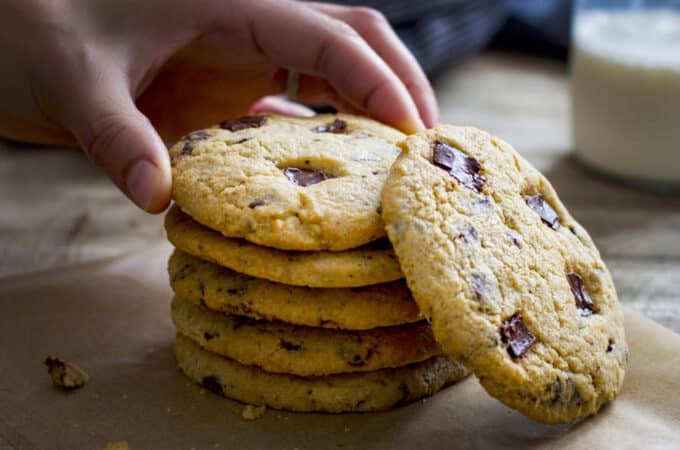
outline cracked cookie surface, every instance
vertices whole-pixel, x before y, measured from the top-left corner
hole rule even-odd
[[[612,279],[586,231],[572,218],[547,180],[509,145],[478,129],[445,125],[408,137],[383,189],[383,217],[409,286],[423,314],[431,321],[436,339],[450,356],[470,368],[490,395],[536,420],[552,423],[568,422],[593,414],[621,391],[628,354],[623,327],[623,317]]]
[[[169,150],[173,175],[173,196],[178,206],[198,222],[229,237],[243,238],[259,245],[288,250],[316,251],[323,250],[339,251],[358,247],[384,236],[384,226],[380,214],[380,192],[390,167],[399,152],[395,144],[405,136],[398,131],[366,118],[343,114],[299,118],[273,115],[249,116],[224,121],[217,127],[190,133]]]
[[[190,339],[178,334],[174,349],[179,367],[188,377],[214,393],[252,405],[265,405],[272,408],[301,412],[327,412],[332,413],[377,411],[407,404],[435,393],[445,387],[464,378],[467,374],[466,370],[445,356],[436,356],[425,361],[401,367],[361,373],[352,373],[315,377],[305,377],[276,373],[270,373],[256,367],[243,365],[235,361],[206,351]]]
[[[441,350],[435,341],[429,326],[424,323],[359,331],[338,330],[292,325],[287,323],[256,320],[241,316],[223,314],[175,297],[172,303],[172,318],[179,332],[195,341],[203,348],[211,352],[228,357],[242,364],[257,366],[269,372],[285,373],[303,376],[314,376],[353,372],[365,372],[379,369],[403,366],[428,359],[441,354]]]
[[[171,289],[182,299],[205,306],[215,311],[267,320],[277,320],[293,324],[335,329],[359,330],[413,323],[423,319],[404,281],[399,281],[357,288],[312,288],[284,285],[238,273],[176,250],[169,259],[168,267]]]

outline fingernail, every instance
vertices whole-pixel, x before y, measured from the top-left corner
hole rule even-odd
[[[416,133],[424,129],[425,129],[425,125],[419,117],[409,122],[400,128],[405,132],[408,134],[411,134]]]
[[[142,209],[147,210],[150,206],[159,182],[159,172],[158,168],[147,160],[142,159],[136,162],[129,171],[126,181],[126,187],[133,201]]]

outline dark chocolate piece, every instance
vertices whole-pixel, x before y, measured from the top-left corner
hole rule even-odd
[[[187,264],[183,266],[173,274],[172,281],[176,281],[181,280],[185,278],[194,271],[194,268],[192,264]]]
[[[334,122],[314,128],[313,131],[317,133],[322,133],[326,132],[335,133],[341,133],[345,131],[347,124],[344,120],[339,119],[335,119]]]
[[[204,334],[204,339],[207,341],[209,341],[214,338],[219,336],[219,333],[214,333],[207,331],[205,331]]]
[[[527,204],[532,210],[538,214],[544,223],[554,230],[557,230],[560,226],[559,217],[556,212],[540,193],[535,195],[527,196],[524,197]]]
[[[516,231],[512,230],[508,230],[506,233],[507,236],[510,240],[516,247],[521,248],[521,236]]]
[[[221,385],[218,380],[216,376],[207,376],[202,379],[202,386],[206,389],[214,393],[224,396],[224,392]]]
[[[373,354],[373,349],[369,348],[365,355],[355,354],[348,358],[346,357],[349,355],[344,355],[348,365],[354,367],[363,367],[372,356]]]
[[[266,116],[243,116],[238,118],[225,120],[220,123],[220,127],[233,132],[245,129],[252,128],[258,128],[265,125],[267,120]]]
[[[410,388],[405,383],[401,383],[399,386],[399,390],[401,391],[401,397],[399,401],[398,400],[397,405],[405,405],[410,400],[411,394]]]
[[[475,228],[471,226],[470,226],[462,232],[457,235],[454,239],[455,240],[462,240],[465,244],[469,244],[470,242],[478,240],[478,234]]]
[[[480,194],[486,178],[480,174],[481,166],[477,160],[458,149],[448,144],[439,141],[435,141],[433,151],[433,163],[447,172],[460,183],[469,189]]]
[[[503,323],[500,329],[501,342],[508,344],[507,351],[512,358],[518,358],[524,355],[535,342],[536,339],[523,320],[521,314],[516,313]]]
[[[201,299],[203,299],[205,296],[205,283],[203,280],[199,280],[198,283],[200,294]]]
[[[577,273],[568,273],[567,278],[572,292],[575,298],[576,306],[580,315],[583,316],[590,316],[594,311],[594,304],[589,294],[583,284],[583,279]]]
[[[212,133],[208,131],[204,130],[201,130],[190,133],[184,137],[184,140],[192,141],[194,142],[206,139],[212,136]]]
[[[302,187],[306,187],[323,181],[329,178],[327,174],[321,171],[308,170],[291,167],[284,170],[285,177],[294,184]]]
[[[265,204],[265,201],[262,199],[256,199],[251,202],[248,205],[249,208],[253,209],[259,206],[261,206]]]
[[[242,296],[246,293],[247,289],[248,288],[229,288],[231,289],[227,289],[227,294],[235,296]]]
[[[279,344],[280,347],[285,350],[294,352],[302,350],[302,345],[293,343],[289,341],[287,341],[281,338]]]
[[[213,135],[209,132],[204,130],[200,130],[188,134],[182,139],[185,141],[182,149],[178,156],[189,156],[191,155],[196,142],[206,139]]]
[[[610,339],[608,342],[607,348],[606,351],[607,353],[611,352],[616,349],[616,345],[614,341]]]

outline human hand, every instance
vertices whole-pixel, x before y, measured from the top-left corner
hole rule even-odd
[[[421,69],[380,14],[369,9],[279,0],[148,0],[144,2],[129,0],[8,0],[0,4],[0,49],[4,67],[0,75],[0,135],[19,140],[50,144],[79,144],[93,162],[103,169],[132,201],[149,212],[164,211],[170,199],[171,183],[170,163],[161,137],[171,142],[185,133],[246,112],[254,103],[265,109],[272,103],[258,99],[285,91],[288,70],[300,73],[298,98],[309,103],[331,103],[340,110],[361,113],[410,132],[436,123],[438,113],[434,93]],[[272,107],[287,110],[280,102]]]

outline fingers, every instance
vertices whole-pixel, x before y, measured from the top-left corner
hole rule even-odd
[[[415,103],[405,86],[393,71],[352,27],[341,21],[328,16],[300,2],[280,1],[251,2],[247,12],[251,35],[259,50],[276,65],[326,79],[338,95],[354,107],[379,120],[395,126],[407,132],[413,132],[424,127]]]
[[[340,96],[326,80],[318,77],[306,75],[299,75],[299,85],[297,94],[297,98],[309,104],[324,105],[333,105],[339,111],[352,114],[361,114],[362,111],[350,104]]]
[[[156,213],[163,211],[169,203],[171,191],[171,171],[166,147],[148,120],[136,107],[123,83],[115,83],[100,80],[96,88],[89,88],[78,94],[79,101],[72,100],[65,115],[65,124],[69,127],[88,156],[96,165],[103,169],[122,191],[138,206],[147,212]]]
[[[302,105],[297,104],[279,97],[273,96],[269,96],[261,99],[252,105],[248,111],[249,114],[272,113],[293,116],[306,117],[310,117],[314,115],[314,111]]]
[[[439,121],[439,115],[437,101],[430,83],[422,69],[414,57],[399,38],[381,13],[374,9],[359,7],[348,7],[337,5],[317,3],[308,3],[311,7],[330,16],[347,23],[354,28],[390,67],[406,87],[413,98],[423,121],[427,127],[432,127]]]

